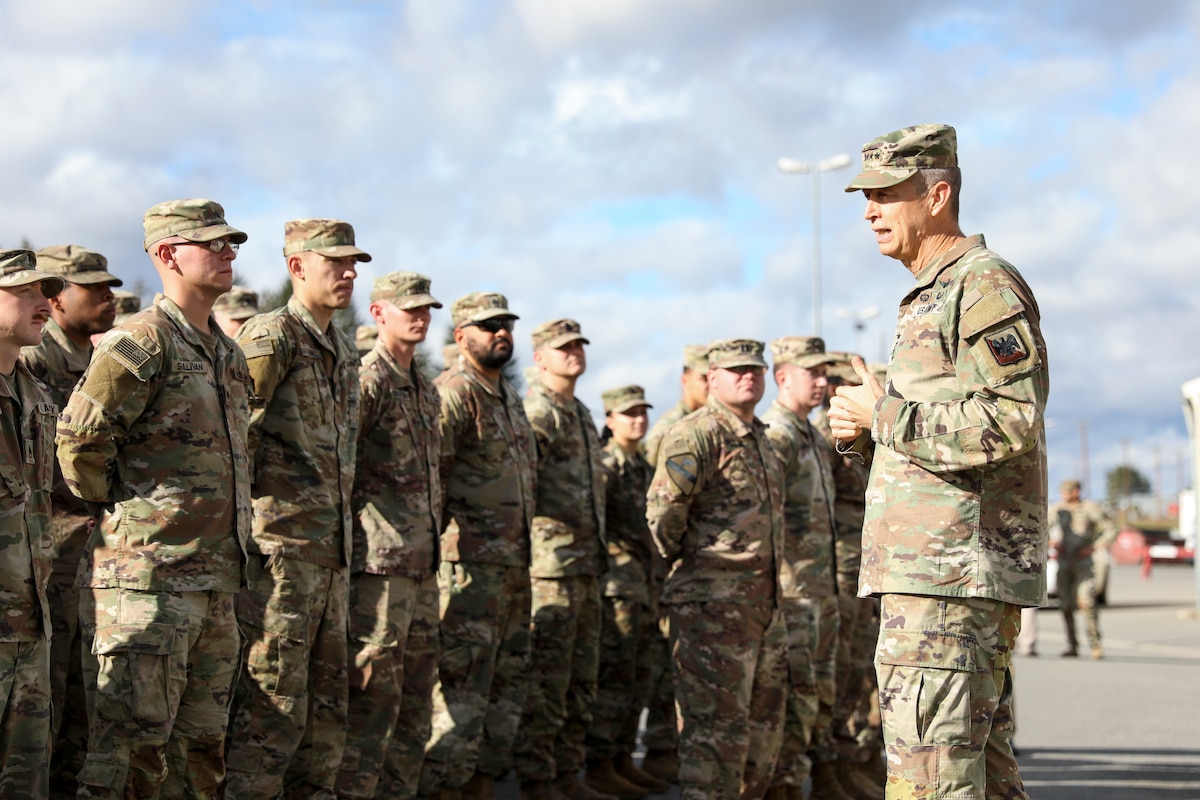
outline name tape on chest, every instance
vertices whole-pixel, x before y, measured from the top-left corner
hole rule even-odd
[[[203,361],[198,361],[176,360],[173,365],[173,371],[181,373],[207,373],[209,370],[209,365]]]

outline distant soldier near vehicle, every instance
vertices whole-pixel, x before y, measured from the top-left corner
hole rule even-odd
[[[659,464],[648,494],[647,517],[655,543],[670,565],[662,596],[669,613],[677,702],[680,715],[679,780],[683,800],[730,800],[763,796],[769,788],[780,746],[787,692],[787,645],[779,574],[783,558],[784,490],[783,473],[754,409],[763,394],[765,365],[762,342],[737,339],[714,342],[709,351],[707,404],[669,429],[662,442]]]
[[[537,463],[534,438],[517,391],[501,374],[512,356],[515,316],[501,293],[474,292],[455,301],[450,310],[460,357],[435,382],[441,397],[441,479],[445,499],[438,579],[441,611],[439,681],[435,689],[433,725],[420,780],[420,794],[430,798],[493,798],[495,782],[511,768],[513,746],[526,695],[530,645],[530,529],[533,522]]]
[[[1111,518],[1097,502],[1081,499],[1081,483],[1074,478],[1062,482],[1060,489],[1062,500],[1049,508],[1050,544],[1056,550],[1058,563],[1057,582],[1059,606],[1064,618],[1068,645],[1062,657],[1078,657],[1075,609],[1079,609],[1084,614],[1092,660],[1102,659],[1104,654],[1101,639],[1094,565],[1093,560],[1096,552],[1111,545],[1117,534],[1117,527]]]
[[[58,456],[67,485],[103,520],[90,537],[81,574],[80,612],[90,734],[85,764],[78,774],[79,797],[218,797],[226,769],[225,748],[229,697],[238,668],[241,639],[234,611],[234,597],[242,584],[251,514],[248,438],[250,377],[241,350],[219,328],[210,310],[216,298],[232,286],[233,261],[246,234],[226,224],[222,207],[211,200],[191,199],[158,203],[144,214],[145,248],[163,284],[154,304],[105,336],[61,417],[58,432]]]
[[[4,678],[0,704],[0,796],[16,798],[48,797],[51,732],[50,640],[52,623],[46,588],[51,569],[52,554],[48,548],[54,456],[54,436],[58,408],[20,359],[21,348],[38,345],[51,315],[50,299],[64,288],[63,278],[36,270],[36,254],[26,249],[0,251],[0,465],[5,479],[0,484],[0,553],[5,567],[0,574],[0,614],[5,622],[0,629],[0,673]]]
[[[213,308],[214,316],[222,330],[230,337],[236,337],[242,326],[252,317],[260,313],[257,292],[246,287],[235,285],[226,293],[219,297]]]
[[[579,780],[578,773],[586,763],[584,741],[596,699],[601,619],[600,577],[606,566],[604,537],[605,515],[599,441],[589,409],[575,396],[575,384],[587,367],[584,346],[589,343],[574,320],[560,319],[540,324],[531,335],[540,379],[523,403],[535,435],[538,457],[537,502],[531,535],[532,642],[529,692],[514,757],[523,799],[536,800],[564,795],[575,800],[596,800],[611,796],[598,793]]]
[[[78,786],[74,780],[86,754],[88,730],[81,663],[79,627],[79,590],[77,576],[91,526],[98,522],[63,481],[59,464],[54,460],[53,510],[49,531],[53,564],[47,590],[54,633],[51,643],[51,684],[53,697],[51,787],[57,793],[74,795]],[[60,277],[66,281],[63,291],[50,300],[51,318],[45,325],[41,344],[22,349],[21,360],[34,376],[45,384],[55,405],[62,410],[92,357],[92,336],[101,336],[112,327],[116,314],[113,287],[121,286],[121,280],[107,271],[108,264],[105,256],[77,245],[58,245],[37,251],[37,270]]]
[[[630,385],[606,391],[602,395],[609,438],[602,452],[601,469],[604,477],[607,565],[601,584],[603,603],[597,697],[586,741],[588,756],[586,782],[595,790],[627,799],[668,792],[670,784],[640,771],[633,761],[641,712],[650,697],[655,640],[661,639],[658,620],[658,596],[662,581],[663,561],[651,539],[646,519],[646,498],[653,472],[638,450],[647,428],[647,411],[651,407],[641,386]]]
[[[254,381],[250,441],[254,470],[254,518],[246,585],[237,598],[238,620],[249,641],[233,703],[226,794],[229,799],[275,797],[279,795],[332,796],[343,754],[347,720],[347,625],[348,579],[352,541],[352,496],[359,417],[358,359],[350,341],[332,321],[336,311],[350,306],[358,264],[372,258],[356,245],[353,226],[335,219],[300,219],[285,223],[283,252],[293,292],[286,306],[253,317],[238,333]]]
[[[441,442],[438,393],[415,361],[416,350],[428,333],[432,309],[442,306],[430,293],[430,278],[411,272],[394,272],[376,279],[370,295],[370,312],[379,330],[378,342],[360,366],[360,418],[353,502],[354,520],[349,613],[349,707],[346,745],[338,780],[339,798],[415,797],[431,721],[432,693],[437,674],[438,636],[437,540],[441,529],[442,491],[439,470]]]
[[[825,369],[834,358],[826,353],[823,339],[813,336],[788,336],[770,342],[779,396],[763,416],[768,438],[783,468],[786,498],[784,552],[781,585],[784,615],[787,625],[790,682],[784,742],[768,798],[800,798],[801,787],[811,771],[814,800],[850,800],[838,779],[832,726],[837,697],[836,679],[840,616],[836,582],[835,557],[833,452],[807,416],[823,402],[826,386]]]
[[[858,357],[852,361],[863,385],[839,387],[829,413],[832,432],[844,447],[873,458],[867,493],[859,594],[881,596],[881,632],[876,656],[888,769],[887,797],[1027,797],[1010,743],[1013,733],[1011,651],[1020,626],[1020,608],[1044,603],[1046,588],[1046,450],[1044,414],[1049,387],[1047,358],[1035,296],[1017,269],[987,248],[982,236],[964,236],[958,222],[961,179],[953,127],[926,123],[874,138],[863,147],[863,168],[846,189],[864,192],[866,218],[881,253],[902,262],[916,282],[901,302],[885,389]]]

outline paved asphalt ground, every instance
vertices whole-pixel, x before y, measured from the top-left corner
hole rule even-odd
[[[1039,611],[1038,657],[1018,657],[1015,664],[1019,758],[1026,787],[1033,800],[1200,800],[1200,618],[1195,613],[1194,570],[1189,566],[1157,566],[1146,580],[1136,567],[1114,567],[1110,579],[1110,605],[1101,610],[1100,623],[1107,657],[1101,661],[1059,658],[1066,645],[1061,615],[1053,608]],[[512,778],[498,787],[497,797],[516,800],[518,791]],[[675,788],[666,798],[679,798]]]

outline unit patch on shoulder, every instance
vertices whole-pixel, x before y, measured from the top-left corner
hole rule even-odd
[[[999,366],[1009,366],[1020,362],[1028,357],[1030,352],[1020,333],[1015,326],[1008,326],[994,333],[983,336],[993,357]]]
[[[685,495],[690,495],[695,488],[698,475],[698,461],[695,455],[688,453],[668,457],[666,461],[668,473],[675,484]]]
[[[243,355],[248,359],[271,355],[275,352],[273,339],[265,338],[255,339],[242,345]]]
[[[151,358],[151,354],[141,345],[130,337],[126,335],[117,339],[110,348],[109,353],[117,362],[136,375],[140,375],[141,370]]]

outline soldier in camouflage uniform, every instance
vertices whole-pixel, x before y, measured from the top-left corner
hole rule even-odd
[[[609,436],[603,450],[601,465],[605,488],[607,565],[602,584],[602,623],[597,696],[587,737],[588,763],[586,782],[596,790],[621,797],[637,797],[669,791],[670,785],[639,770],[632,762],[641,712],[650,698],[653,642],[661,638],[658,623],[657,597],[662,580],[662,560],[649,535],[645,512],[646,495],[653,473],[637,448],[647,430],[647,412],[650,407],[641,386],[630,385],[602,393]]]
[[[353,532],[351,502],[359,418],[358,360],[350,340],[331,322],[335,312],[350,305],[358,263],[371,257],[355,245],[353,227],[336,219],[302,219],[286,223],[284,254],[294,293],[285,307],[253,317],[238,333],[254,382],[250,437],[254,471],[254,517],[246,586],[238,598],[238,621],[248,638],[243,671],[234,696],[226,794],[230,799],[287,796],[332,796],[345,742],[348,687],[347,662],[348,571]]]
[[[670,564],[661,600],[668,608],[681,735],[678,743],[681,796],[686,800],[728,800],[763,796],[769,787],[781,743],[787,687],[787,646],[780,581],[784,532],[784,475],[767,439],[765,425],[753,415],[764,389],[763,343],[749,340],[714,341],[709,352],[709,395],[706,405],[671,428],[663,439],[658,467],[648,494],[647,516],[656,545]]]
[[[379,339],[360,367],[360,417],[353,502],[354,522],[349,615],[349,705],[347,739],[337,786],[339,797],[415,797],[424,751],[430,733],[431,697],[436,676],[438,640],[437,538],[439,534],[442,504],[439,464],[441,443],[438,393],[414,361],[417,347],[426,338],[433,309],[442,306],[430,293],[430,278],[410,272],[395,272],[376,279],[371,294],[370,312],[378,327]]]
[[[787,724],[779,762],[768,798],[800,797],[800,789],[811,769],[814,799],[819,800],[849,800],[836,775],[837,751],[833,741],[832,721],[837,695],[836,685],[839,615],[834,556],[834,496],[832,452],[807,416],[823,402],[826,384],[825,369],[831,360],[820,337],[791,336],[771,341],[778,398],[763,416],[768,438],[783,467],[786,489],[784,556],[781,583],[788,634],[790,677]]]
[[[953,127],[923,124],[878,137],[863,147],[863,169],[846,191],[864,190],[867,218],[882,254],[899,259],[917,280],[901,303],[885,390],[857,358],[853,363],[864,385],[840,388],[831,403],[830,422],[835,437],[863,454],[874,444],[865,515],[860,595],[882,595],[881,635],[876,656],[888,763],[887,797],[1027,797],[1011,747],[1013,729],[1011,651],[1020,623],[1020,608],[1045,602],[1046,474],[1044,411],[1049,388],[1047,359],[1036,299],[1016,269],[986,247],[982,236],[964,236],[957,220],[961,181]]]
[[[121,325],[139,311],[141,307],[141,298],[134,293],[122,290],[113,291],[116,314],[113,325]],[[97,336],[103,336],[94,334],[92,338],[94,344],[98,343]]]
[[[222,330],[227,336],[236,337],[241,328],[248,319],[260,313],[258,305],[258,294],[253,290],[245,287],[234,285],[231,290],[220,297],[214,305],[213,310],[214,316]]]
[[[530,640],[529,534],[535,503],[536,453],[532,434],[517,391],[500,373],[512,357],[514,316],[502,294],[476,292],[458,299],[450,309],[460,358],[434,382],[441,394],[441,479],[445,500],[439,570],[441,651],[438,683],[434,692],[434,721],[420,782],[421,794],[430,797],[492,798],[495,781],[511,768],[513,744],[525,699]]]
[[[673,674],[669,643],[668,619],[664,607],[660,607],[660,636],[652,642],[648,656],[653,666],[651,678],[652,692],[648,705],[646,726],[642,737],[647,750],[640,768],[647,774],[670,783],[676,782],[678,773],[676,749],[678,736],[676,722]],[[678,404],[660,416],[647,435],[642,447],[652,472],[657,465],[658,452],[662,437],[670,427],[687,415],[703,406],[707,399],[708,344],[691,344],[684,347],[684,361],[681,379],[682,397]],[[661,572],[665,574],[665,564]]]
[[[35,254],[28,250],[0,250],[0,488],[0,554],[5,568],[0,573],[0,714],[0,797],[47,798],[51,719],[50,653],[51,613],[46,588],[51,569],[49,534],[54,455],[54,430],[58,408],[19,358],[22,346],[35,346],[42,340],[44,327],[51,315],[50,299],[63,289],[63,278],[37,271]]]
[[[839,626],[836,687],[837,693],[832,729],[838,752],[838,777],[846,792],[866,800],[883,800],[886,776],[882,760],[882,730],[878,722],[877,685],[873,663],[873,654],[879,631],[877,597],[857,597],[861,558],[862,526],[865,509],[865,492],[868,473],[864,465],[858,461],[830,450],[833,465],[836,575],[838,592]],[[822,406],[817,410],[813,423],[831,449],[836,445],[828,426],[828,402],[839,385],[862,383],[851,365],[852,353],[838,352],[828,354],[837,360],[826,365],[827,386]]]
[[[250,381],[242,351],[218,328],[210,310],[215,299],[232,285],[232,263],[246,235],[226,224],[221,206],[206,199],[161,202],[144,213],[145,247],[164,285],[154,304],[105,336],[59,421],[58,456],[67,485],[103,522],[92,532],[81,571],[80,611],[90,733],[86,762],[78,774],[79,797],[218,797],[224,774],[228,700],[238,667],[240,638],[232,604],[242,582],[250,522],[250,478],[247,447]]]
[[[88,730],[80,656],[78,571],[90,526],[95,522],[82,501],[69,491],[56,461],[50,530],[53,566],[47,590],[54,633],[51,643],[51,683],[53,700],[51,785],[53,792],[74,797],[77,786],[75,778],[86,754]],[[41,344],[23,349],[21,359],[31,373],[46,386],[56,407],[63,408],[91,359],[93,338],[111,329],[116,313],[112,287],[121,286],[121,280],[107,271],[107,258],[77,245],[58,245],[37,251],[38,270],[64,278],[66,288],[51,300],[51,318],[46,324]]]
[[[1050,524],[1049,537],[1058,554],[1058,591],[1059,605],[1064,617],[1068,646],[1062,657],[1078,657],[1078,645],[1074,610],[1078,608],[1084,613],[1092,659],[1104,658],[1098,621],[1098,608],[1093,560],[1094,553],[1110,545],[1117,535],[1117,529],[1110,517],[1097,502],[1081,500],[1081,483],[1073,478],[1062,482],[1060,489],[1062,500],[1049,508],[1048,517]]]
[[[534,356],[540,377],[523,404],[535,435],[538,457],[537,502],[531,537],[532,638],[530,686],[515,754],[515,765],[525,798],[554,798],[556,793],[580,800],[608,797],[580,782],[578,774],[585,764],[584,741],[596,697],[601,619],[600,576],[605,568],[603,479],[600,469],[600,446],[589,410],[574,394],[576,382],[586,369],[585,345],[589,343],[574,320],[558,319],[539,325],[532,333]]]

